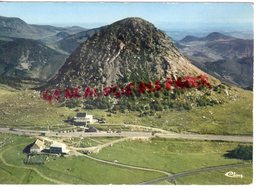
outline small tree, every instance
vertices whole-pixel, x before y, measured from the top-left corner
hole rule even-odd
[[[245,160],[252,160],[253,152],[253,146],[251,145],[238,145],[235,149],[228,151],[229,152],[224,155],[224,156],[230,158],[235,158]]]

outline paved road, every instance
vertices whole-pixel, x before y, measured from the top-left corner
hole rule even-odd
[[[248,136],[230,135],[214,135],[196,134],[176,134],[178,133],[165,134],[157,133],[156,136],[164,138],[170,138],[181,139],[198,140],[213,140],[218,141],[216,140],[223,141],[241,142],[253,142],[253,138],[252,136]]]
[[[113,133],[101,132],[93,133],[75,132],[67,133],[63,133],[44,131],[30,130],[14,129],[10,130],[9,128],[0,128],[0,132],[4,133],[8,133],[22,135],[34,136],[38,136],[42,133],[45,133],[45,136],[62,137],[144,137],[151,138],[157,136],[157,137],[166,138],[184,139],[193,140],[219,140],[223,141],[242,142],[253,142],[253,138],[252,136],[220,135],[190,134],[168,133],[157,133],[153,135],[149,132],[129,132]]]
[[[176,178],[178,178],[195,174],[202,172],[212,171],[217,170],[228,169],[237,167],[248,166],[253,165],[250,163],[241,163],[239,164],[233,164],[218,166],[209,167],[197,169],[185,171],[180,173],[178,173],[171,175],[160,178],[155,179],[150,181],[144,182],[141,184],[146,185],[153,184],[166,180],[168,181],[173,180],[175,183]]]
[[[151,127],[144,126],[142,125],[128,124],[122,124],[126,127],[132,127],[132,128],[145,130],[151,132],[153,131],[163,133],[170,133],[172,132],[163,129]],[[121,124],[109,124],[112,125],[123,125]]]

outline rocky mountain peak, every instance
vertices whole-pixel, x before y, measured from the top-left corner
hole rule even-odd
[[[186,75],[197,75],[203,73],[203,72],[191,64],[178,50],[167,35],[159,30],[152,24],[140,18],[137,18],[127,18],[116,22],[108,26],[103,28],[83,43],[72,53],[58,73],[51,81],[51,83],[71,86],[74,85],[89,85],[94,83],[111,85],[119,80],[128,78],[132,79],[147,80],[160,79],[167,76]]]
[[[115,26],[117,27],[122,26],[126,28],[130,29],[134,31],[137,31],[141,29],[142,30],[150,28],[155,29],[156,29],[154,25],[151,23],[141,18],[137,17],[132,17],[128,18],[125,19],[121,20],[120,20],[111,24],[111,27]]]

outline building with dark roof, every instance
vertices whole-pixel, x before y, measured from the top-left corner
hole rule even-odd
[[[65,144],[56,142],[52,142],[54,143],[50,146],[50,153],[57,154],[68,154],[69,150],[67,149]]]

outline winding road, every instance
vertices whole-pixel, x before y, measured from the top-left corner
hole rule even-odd
[[[20,135],[35,136],[40,136],[41,134],[45,134],[45,136],[54,137],[140,137],[145,138],[143,137],[149,138],[156,137],[173,139],[177,139],[198,140],[210,140],[221,141],[242,142],[247,142],[252,143],[253,141],[253,136],[230,135],[218,135],[196,134],[186,134],[166,132],[162,133],[156,133],[153,135],[149,132],[129,132],[113,133],[101,132],[91,133],[79,132],[61,133],[48,131],[28,130],[18,129],[0,128],[0,132]]]

